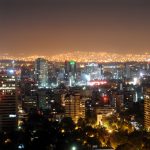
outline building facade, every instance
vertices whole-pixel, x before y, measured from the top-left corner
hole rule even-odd
[[[35,65],[35,79],[37,83],[38,88],[48,88],[49,87],[48,72],[48,64],[47,60],[46,60],[42,58],[38,58],[37,60],[36,58]]]
[[[17,99],[16,84],[15,71],[13,70],[1,70],[0,73],[0,130],[6,130],[15,129],[17,126]]]
[[[65,64],[65,79],[68,83],[69,81],[69,86],[71,86],[75,85],[76,81],[76,71],[77,73],[76,69],[77,70],[76,66],[76,62],[74,61],[66,61]]]
[[[66,117],[71,117],[74,122],[77,123],[78,119],[81,118],[85,118],[85,101],[83,98],[82,100],[79,93],[74,93],[76,94],[71,95],[65,99],[65,113]]]
[[[150,131],[150,86],[148,89],[147,87],[144,93],[144,126],[147,131]]]

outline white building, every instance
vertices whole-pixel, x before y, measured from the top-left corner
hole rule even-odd
[[[47,60],[46,60],[42,58],[38,58],[37,60],[36,58],[35,65],[35,78],[39,89],[40,88],[49,88],[48,73],[48,64]]]

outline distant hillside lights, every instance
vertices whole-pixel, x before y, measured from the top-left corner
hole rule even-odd
[[[68,60],[73,60],[77,62],[127,62],[131,61],[140,62],[149,62],[150,58],[150,54],[146,53],[147,54],[118,54],[114,53],[100,52],[87,52],[77,51],[75,52],[63,54],[59,54],[54,56],[40,56],[41,59],[42,58],[50,61],[63,62],[64,62],[64,60],[70,61]],[[13,60],[30,61],[34,61],[39,58],[40,57],[39,56],[20,57],[5,56],[0,56],[0,59],[3,60]]]

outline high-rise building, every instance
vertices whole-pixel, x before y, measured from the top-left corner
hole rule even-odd
[[[150,87],[148,88],[146,88],[144,94],[144,126],[146,130],[150,131]]]
[[[67,117],[71,117],[76,124],[78,120],[80,118],[85,118],[85,99],[81,99],[80,94],[78,93],[74,93],[76,94],[71,95],[65,99],[65,114]]]
[[[76,62],[74,61],[68,61],[70,62],[66,61],[65,64],[65,80],[68,81],[69,81],[69,86],[73,86],[75,84],[76,80]]]
[[[1,70],[0,73],[0,130],[7,130],[15,129],[17,126],[17,99],[16,84],[15,71],[10,69],[11,70]]]
[[[125,64],[124,73],[124,77],[128,79],[129,78],[131,78],[131,69],[129,64]]]
[[[98,63],[88,63],[86,66],[86,70],[85,71],[88,76],[89,74],[89,79],[92,80],[101,80],[102,78],[102,66],[97,64]]]
[[[39,89],[38,92],[38,106],[39,108],[44,110],[45,109],[50,109],[51,108],[50,103],[50,94],[48,90],[46,89]]]
[[[47,60],[46,60],[42,58],[38,58],[37,60],[36,58],[35,65],[35,78],[39,89],[40,88],[48,88],[49,86],[49,85],[48,81],[49,83],[48,78],[48,64]]]

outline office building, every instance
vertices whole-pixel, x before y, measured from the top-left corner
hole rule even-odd
[[[90,80],[101,80],[102,78],[102,65],[98,65],[97,63],[88,63],[86,66],[86,70],[85,70],[87,74],[88,75]]]
[[[36,58],[35,65],[35,79],[37,83],[38,88],[49,88],[48,72],[48,64],[47,60],[46,60],[42,58],[38,58],[37,60]]]
[[[71,86],[75,85],[76,79],[76,62],[74,61],[68,61],[70,62],[66,61],[65,64],[65,79],[69,84],[69,86]]]
[[[15,71],[10,69],[8,70],[1,70],[0,73],[0,130],[4,130],[9,131],[7,130],[15,129],[17,126],[17,99],[16,84]]]

